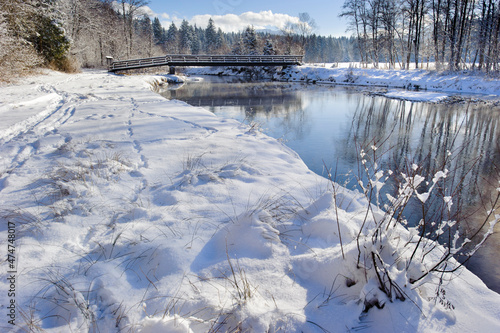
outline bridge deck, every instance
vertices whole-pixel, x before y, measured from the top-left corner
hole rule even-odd
[[[162,66],[247,66],[277,66],[298,65],[302,64],[303,56],[295,55],[166,55],[166,56],[137,59],[118,61],[110,61],[108,71],[113,72],[123,70]]]

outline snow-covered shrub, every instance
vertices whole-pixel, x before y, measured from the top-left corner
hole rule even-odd
[[[343,82],[351,84],[356,82],[358,78],[358,76],[354,74],[353,70],[351,69],[346,73],[344,81]]]
[[[449,170],[437,171],[430,180],[419,174],[419,167],[411,163],[405,173],[396,174],[391,171],[382,171],[376,163],[376,149],[373,145],[373,161],[365,151],[361,150],[361,168],[368,180],[357,179],[361,190],[367,201],[367,206],[356,236],[348,238],[355,242],[356,246],[344,243],[345,259],[351,267],[354,263],[357,270],[362,270],[364,278],[364,286],[358,286],[361,290],[360,299],[363,303],[363,312],[374,306],[381,308],[389,301],[413,299],[412,290],[430,281],[438,281],[435,300],[450,308],[454,306],[443,298],[442,279],[451,279],[462,266],[479,248],[492,233],[495,225],[500,219],[500,214],[495,214],[494,209],[490,210],[482,224],[469,240],[465,237],[460,226],[460,216],[452,215],[453,195],[446,189],[445,182]],[[422,217],[417,225],[410,225],[403,212],[411,205],[422,209]],[[443,211],[437,215],[444,218],[440,220],[428,220],[429,199],[442,201],[438,206]],[[491,224],[488,229],[470,250],[465,248],[471,241],[481,236],[481,231],[487,223]],[[395,191],[391,194],[382,190],[390,183],[395,184]],[[500,187],[492,206],[496,207],[500,201]],[[353,251],[356,258],[353,264]],[[461,262],[457,261],[461,257]]]

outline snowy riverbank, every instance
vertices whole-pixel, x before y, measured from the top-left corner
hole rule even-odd
[[[325,179],[309,171],[297,154],[282,144],[252,128],[235,121],[221,119],[206,110],[173,100],[169,101],[150,91],[154,77],[113,75],[102,71],[69,75],[52,72],[45,75],[29,78],[18,84],[0,88],[0,244],[6,259],[10,248],[11,260],[1,263],[1,328],[14,331],[39,327],[51,332],[94,332],[136,331],[141,332],[222,332],[236,330],[255,332],[337,332],[364,329],[374,332],[492,332],[500,329],[500,296],[488,289],[477,277],[463,268],[452,274],[425,274],[441,257],[439,246],[422,257],[434,244],[424,242],[414,252],[415,234],[397,225],[379,239],[375,235],[385,221],[383,213],[374,209],[367,220],[367,203],[362,195],[332,185]],[[302,74],[323,76],[322,69],[300,69]]]

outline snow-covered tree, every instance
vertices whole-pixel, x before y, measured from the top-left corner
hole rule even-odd
[[[189,24],[187,20],[183,20],[181,24],[181,26],[179,30],[179,51],[182,53],[190,53],[193,41],[193,29]]]
[[[227,46],[225,39],[225,35],[222,31],[221,28],[218,28],[217,35],[216,44],[217,42],[217,50],[220,52],[225,53],[225,48],[226,50]]]
[[[301,40],[302,49],[304,50],[306,46],[307,41],[307,37],[311,35],[316,28],[316,23],[314,19],[306,12],[302,13],[299,13],[299,21],[296,25],[296,28]]]
[[[233,45],[231,53],[235,55],[240,55],[244,54],[244,49],[243,44],[241,39],[238,39]]]
[[[15,73],[45,63],[45,64],[54,63],[57,67],[66,56],[69,46],[69,42],[65,35],[64,31],[61,27],[59,14],[55,9],[54,1],[50,0],[4,0],[0,2],[0,36],[2,47],[0,52],[2,73],[8,72],[15,75]]]
[[[9,27],[5,18],[5,12],[0,11],[0,81],[8,81],[26,70],[38,66],[44,61],[36,52],[33,47],[26,43],[25,44],[21,38],[15,36]]]
[[[152,26],[152,30],[154,38],[154,43],[158,45],[163,45],[165,41],[164,29],[163,29],[158,17],[156,17],[153,19]]]
[[[175,24],[172,22],[166,33],[165,44],[167,52],[172,53],[177,53],[178,51],[178,30]]]
[[[258,39],[255,30],[253,26],[248,26],[245,30],[245,31],[243,35],[243,39],[244,53],[246,54],[253,55],[258,54]]]
[[[202,49],[201,41],[198,34],[197,33],[193,33],[192,35],[191,48],[191,53],[194,54],[199,54]]]
[[[14,38],[13,38],[8,30],[7,24],[5,21],[3,14],[1,15],[0,16],[0,63],[2,63],[4,58],[9,54],[9,50],[10,46],[14,42]]]
[[[213,21],[210,17],[208,24],[208,25],[205,31],[205,50],[208,54],[212,53],[217,49],[218,45],[217,41],[218,37],[216,29]]]
[[[69,42],[64,33],[64,32],[59,24],[49,17],[45,16],[37,17],[37,28],[36,32],[28,38],[39,54],[43,56],[46,62],[50,63],[54,61],[58,62],[65,58],[67,52],[70,46]]]
[[[62,19],[63,27],[71,43],[70,54],[83,66],[93,67],[96,66],[104,66],[106,63],[106,56],[112,56],[116,58],[125,58],[128,49],[128,45],[126,35],[122,33],[123,29],[123,17],[116,11],[119,9],[116,2],[97,0],[58,0],[57,5],[57,11],[61,13]]]
[[[136,34],[141,37],[137,42],[138,55],[143,56],[151,57],[153,50],[153,45],[155,44],[154,39],[153,28],[152,23],[148,15],[144,14],[141,18],[136,20]]]
[[[266,55],[276,55],[277,53],[275,49],[272,41],[270,40],[272,39],[266,39],[265,44],[263,50],[263,54]]]

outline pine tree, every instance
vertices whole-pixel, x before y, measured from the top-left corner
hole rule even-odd
[[[194,31],[192,30],[193,31],[191,43],[191,54],[199,54],[202,49],[202,43],[198,34],[197,32],[196,34],[196,28]]]
[[[166,41],[165,39],[167,52],[173,53],[177,53],[178,51],[178,30],[175,24],[172,22],[166,34]]]
[[[253,26],[248,26],[245,31],[243,37],[243,39],[244,53],[250,55],[255,55],[259,52],[257,52],[258,46],[258,40]]]
[[[144,54],[143,51],[148,57],[152,56],[154,41],[154,37],[152,24],[150,19],[148,15],[144,14],[142,18],[136,21],[136,34],[140,36],[140,40],[138,42],[138,51],[135,51],[140,54]]]
[[[216,45],[217,45],[216,50],[218,50],[224,52],[223,49],[225,48],[226,44],[225,39],[225,35],[222,31],[220,27],[217,32]]]
[[[157,45],[163,45],[165,41],[164,38],[164,30],[157,16],[153,19],[152,26],[153,33],[154,39],[154,43]]]
[[[153,35],[152,23],[148,15],[144,14],[141,18],[135,21],[136,25],[136,29],[139,34],[139,35],[148,36]]]
[[[243,43],[241,39],[239,39],[233,44],[232,53],[232,54],[237,55],[243,55],[244,53],[244,48]]]
[[[179,51],[182,53],[187,53],[191,51],[192,44],[193,40],[193,29],[189,24],[187,20],[183,20],[181,24],[181,26],[179,30]]]
[[[267,38],[263,49],[263,54],[266,55],[276,55],[277,53],[271,40]]]
[[[210,17],[208,24],[208,25],[205,31],[205,51],[209,54],[214,53],[214,51],[218,48],[217,41],[218,37],[213,20]]]
[[[39,26],[36,35],[32,36],[31,41],[37,50],[45,59],[49,63],[53,61],[61,61],[65,56],[67,51],[69,50],[70,44],[67,38],[65,37],[64,32],[58,24],[54,22],[49,18],[45,17],[41,17],[39,20]]]

